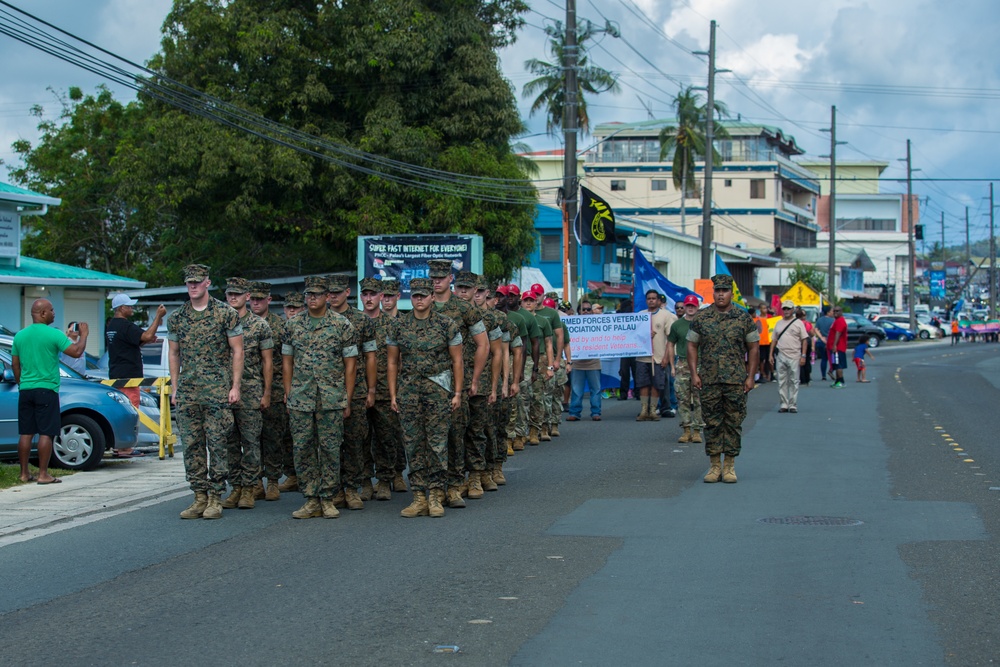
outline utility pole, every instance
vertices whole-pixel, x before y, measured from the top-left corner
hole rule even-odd
[[[992,319],[996,317],[996,250],[994,224],[994,193],[993,184],[991,181],[990,186],[990,251],[989,290],[989,309],[988,318]]]
[[[966,257],[965,270],[968,271],[971,260],[971,251],[969,229],[969,209],[967,205],[965,208],[965,225],[966,247]]]
[[[835,303],[836,295],[836,182],[836,145],[846,143],[836,141],[836,107],[831,105],[831,127],[820,131],[829,131],[831,139],[830,157],[830,178],[829,227],[828,281],[828,296],[831,306]]]
[[[570,300],[575,309],[577,301],[576,285],[577,281],[577,245],[571,236],[570,225],[575,224],[578,207],[577,164],[578,101],[577,67],[578,61],[576,6],[575,0],[566,0],[566,27],[564,73],[565,97],[563,127],[564,137],[564,215],[563,224],[564,246],[564,290],[564,298]]]
[[[706,132],[706,149],[704,170],[702,242],[701,255],[701,278],[706,279],[712,277],[714,270],[712,259],[712,180],[714,149],[713,143],[714,131],[714,82],[716,71],[715,67],[716,27],[716,20],[710,20],[710,37],[708,57],[707,113]]]
[[[908,295],[909,323],[911,331],[917,331],[915,304],[916,306],[915,289],[915,253],[914,226],[912,200],[912,176],[911,143],[907,138],[907,151],[906,155],[907,173],[907,201],[909,270]]]

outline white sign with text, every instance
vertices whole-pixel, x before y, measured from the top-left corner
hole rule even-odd
[[[651,355],[650,312],[569,316],[563,318],[569,333],[573,359],[603,359],[647,356]]]

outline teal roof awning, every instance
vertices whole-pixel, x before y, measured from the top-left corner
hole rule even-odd
[[[108,273],[22,256],[20,257],[20,266],[0,265],[0,284],[12,284],[58,286],[87,287],[133,289],[145,287],[145,282]]]
[[[52,206],[57,206],[61,204],[61,199],[52,197],[14,186],[6,183],[0,182],[0,201],[7,201],[22,205],[39,206],[49,205]]]

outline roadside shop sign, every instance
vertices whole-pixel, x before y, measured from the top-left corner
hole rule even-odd
[[[569,333],[574,359],[606,359],[648,356],[652,354],[649,311],[634,313],[619,313],[562,317]]]
[[[385,235],[381,236],[359,236],[357,242],[358,278],[378,277],[384,280],[397,280],[400,286],[400,298],[398,307],[404,310],[410,308],[410,279],[429,277],[428,261],[436,259],[451,259],[453,273],[463,270],[482,273],[483,249],[482,237],[478,235]]]
[[[790,300],[797,306],[813,306],[818,307],[821,305],[820,300],[820,294],[807,285],[803,281],[798,281],[787,291],[780,298],[781,301]]]

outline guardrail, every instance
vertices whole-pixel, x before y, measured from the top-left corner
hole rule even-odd
[[[170,377],[153,378],[111,379],[101,380],[102,384],[116,388],[156,387],[158,389],[160,405],[160,420],[158,424],[137,408],[139,420],[159,437],[159,459],[164,460],[166,456],[173,458],[174,454],[174,446],[178,437],[172,432],[170,406],[170,392],[166,390],[170,384]]]

